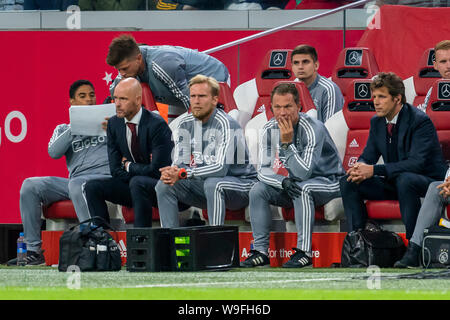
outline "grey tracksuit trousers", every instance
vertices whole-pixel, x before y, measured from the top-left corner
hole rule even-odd
[[[175,185],[171,186],[159,181],[156,187],[161,224],[162,228],[170,228],[179,227],[178,208],[178,201],[196,207],[207,209],[209,225],[223,225],[225,220],[226,208],[233,210],[241,209],[247,206],[249,202],[248,194],[257,179],[244,179],[232,176],[227,176],[223,177],[214,177],[203,179],[198,178],[182,180],[177,181]]]
[[[50,205],[51,203],[63,200],[72,200],[78,219],[82,221],[90,218],[84,194],[84,186],[86,182],[91,179],[100,179],[110,177],[107,175],[94,174],[90,175],[84,175],[69,179],[65,178],[49,176],[43,177],[33,177],[25,179],[20,190],[20,207],[21,217],[26,237],[27,249],[31,251],[39,251],[41,244],[41,220],[42,206]]]
[[[307,253],[311,253],[312,249],[311,243],[315,214],[315,206],[320,206],[335,198],[340,196],[339,184],[338,180],[333,181],[325,177],[317,177],[301,182],[296,182],[302,190],[302,195],[294,199],[290,198],[287,193],[282,190],[261,182],[257,183],[250,191],[250,216],[254,240],[254,249],[264,253],[268,253],[270,234],[270,228],[272,220],[272,215],[270,205],[280,206],[286,208],[294,208],[295,221],[297,232],[297,247],[301,250]]]
[[[420,246],[422,246],[422,242],[424,237],[424,230],[432,225],[437,224],[439,220],[442,216],[444,211],[444,206],[449,204],[449,198],[445,198],[438,193],[442,190],[436,187],[444,182],[442,181],[435,181],[430,184],[427,191],[424,201],[419,212],[414,232],[410,240],[411,241]]]

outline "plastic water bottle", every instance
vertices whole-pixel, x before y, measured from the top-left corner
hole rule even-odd
[[[17,240],[17,265],[20,266],[25,266],[27,263],[26,256],[27,258],[27,249],[24,237],[24,233],[22,231],[19,235],[19,237]]]

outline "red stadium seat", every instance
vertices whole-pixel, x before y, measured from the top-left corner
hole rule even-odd
[[[432,93],[430,97],[429,103],[429,107],[426,111],[433,123],[436,128],[438,136],[444,156],[447,161],[450,161],[450,80],[441,79],[434,82],[432,86]]]
[[[256,85],[258,92],[258,99],[255,107],[253,111],[252,118],[256,115],[263,112],[265,110],[269,109],[270,103],[270,95],[275,83],[281,80],[294,80],[295,78],[292,73],[291,64],[291,56],[292,50],[272,50],[267,53],[263,60],[260,68],[260,72],[256,77]]]
[[[372,77],[379,73],[379,68],[374,55],[368,48],[360,47],[353,47],[351,48],[346,48],[341,51],[339,55],[335,66],[332,73],[332,81],[336,83],[340,88],[344,96],[348,86],[355,80],[372,79]]]
[[[348,128],[346,139],[346,146],[343,161],[344,170],[347,170],[354,165],[359,157],[362,153],[366,144],[369,133],[370,125],[370,120],[375,114],[370,87],[371,80],[352,80],[346,90],[345,103],[342,112]]]
[[[77,216],[71,200],[61,200],[63,201],[58,201],[53,203],[48,206],[43,208],[43,214],[46,219],[77,219]]]
[[[122,214],[126,224],[132,224],[134,221],[134,212],[133,208],[122,206]],[[155,221],[159,221],[159,212],[158,208],[152,208],[152,220]]]
[[[219,103],[221,103],[224,107],[224,111],[229,114],[233,111],[238,109],[232,93],[231,89],[227,83],[225,82],[219,82],[220,89],[219,98]]]
[[[434,48],[430,48],[425,50],[422,56],[419,61],[418,65],[417,70],[413,77],[414,83],[414,88],[416,93],[416,97],[414,99],[413,105],[418,106],[423,103],[427,93],[429,89],[437,79],[442,78],[438,71],[434,69],[433,64],[435,59]]]
[[[292,74],[291,65],[291,56],[292,50],[288,49],[274,49],[267,52],[256,74],[255,78],[240,85],[234,90],[234,97],[240,113],[239,123],[244,128],[249,120],[259,114],[267,110],[270,103],[270,94],[274,84],[279,81],[284,80],[295,80],[295,76]]]

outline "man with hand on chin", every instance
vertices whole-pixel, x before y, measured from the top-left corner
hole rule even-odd
[[[373,80],[371,87],[376,114],[371,120],[368,140],[363,152],[354,166],[347,171],[347,175],[340,180],[341,190],[349,231],[365,228],[367,213],[364,200],[399,200],[401,215],[406,228],[406,238],[410,239],[413,233],[419,211],[421,205],[420,198],[424,197],[430,183],[436,180],[442,180],[447,169],[434,125],[428,116],[406,102],[405,89],[402,79],[393,73],[379,73]],[[381,155],[383,159],[384,164],[377,164]]]
[[[258,179],[261,181],[254,185],[250,192],[250,215],[254,241],[254,248],[247,259],[241,263],[241,267],[257,267],[269,265],[268,250],[272,217],[270,205],[280,206],[286,208],[294,208],[297,231],[297,248],[293,248],[295,252],[282,267],[289,268],[300,268],[312,265],[312,249],[311,242],[314,223],[315,206],[320,206],[340,196],[339,185],[339,178],[343,176],[344,172],[336,147],[323,123],[301,112],[302,107],[299,101],[299,94],[294,84],[284,83],[274,88],[271,97],[271,106],[274,117],[264,126],[260,141]]]

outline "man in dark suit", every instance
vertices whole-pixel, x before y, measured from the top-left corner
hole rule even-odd
[[[435,128],[428,116],[406,102],[403,80],[393,73],[380,73],[373,80],[371,87],[376,114],[371,120],[369,136],[364,150],[357,163],[347,171],[347,175],[340,180],[340,184],[345,212],[350,230],[357,230],[365,227],[367,216],[364,200],[399,200],[401,215],[406,228],[406,238],[410,239],[413,233],[421,203],[420,198],[425,196],[429,184],[434,181],[443,179],[446,172],[446,166]],[[382,155],[384,164],[376,164]]]
[[[160,168],[171,164],[171,155],[173,144],[171,137],[171,131],[165,121],[158,115],[142,108],[142,91],[140,83],[135,78],[129,78],[121,81],[114,90],[114,99],[116,106],[116,115],[110,118],[107,125],[107,144],[109,161],[112,178],[89,181],[85,187],[86,199],[91,217],[99,216],[108,221],[109,217],[105,200],[118,204],[133,207],[135,216],[134,227],[151,227],[152,219],[152,208],[157,206],[155,187],[160,177]]]

